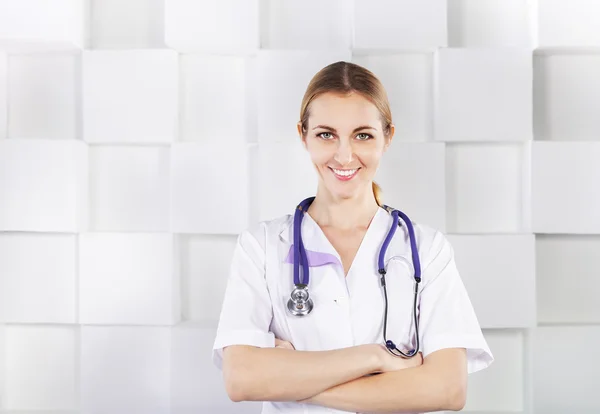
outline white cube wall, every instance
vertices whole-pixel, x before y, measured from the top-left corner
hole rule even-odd
[[[600,26],[597,19],[600,14],[600,3],[594,0],[572,0],[568,1],[554,0],[536,0],[537,8],[537,13],[535,17],[538,27],[538,46],[542,47],[555,46],[571,47],[588,46],[600,46]]]
[[[258,89],[257,93],[258,107],[258,143],[279,142],[286,142],[299,136],[296,125],[299,121],[302,99],[309,82],[316,72],[326,65],[342,60],[349,61],[351,57],[350,51],[277,51],[263,50],[258,53],[257,62],[257,79]]]
[[[76,281],[76,247],[77,243],[75,235],[65,234],[0,233],[0,322],[17,323],[58,323],[69,324],[76,323],[75,305],[76,295],[75,289]]]
[[[8,88],[9,92],[8,103],[10,109],[8,120],[8,138],[38,138],[71,139],[80,138],[79,127],[77,119],[79,102],[79,90],[77,82],[80,78],[80,54],[55,54],[13,55],[8,60]]]
[[[600,136],[600,119],[597,115],[597,109],[600,105],[600,80],[597,75],[600,71],[600,53],[557,53],[550,51],[541,51],[534,55],[534,119],[535,137],[539,140],[574,141],[598,141]]]
[[[600,380],[593,355],[583,364],[556,364],[557,354],[597,343],[600,312],[597,299],[600,235],[598,184],[600,177],[600,81],[600,32],[598,21],[600,6],[596,0],[308,0],[303,2],[265,0],[54,0],[0,0],[0,412],[192,414],[197,412],[260,413],[260,402],[232,403],[209,356],[236,236],[251,223],[291,213],[301,199],[315,194],[319,176],[296,131],[302,97],[313,74],[331,62],[352,61],[373,71],[387,91],[396,130],[394,141],[374,179],[383,187],[383,202],[405,211],[411,218],[445,232],[453,246],[458,267],[496,361],[489,369],[470,377],[466,412],[527,414],[600,411],[593,388]]]
[[[91,48],[98,49],[124,49],[147,48],[159,48],[164,46],[164,0],[129,0],[125,2],[117,0],[91,0]]]
[[[448,144],[446,154],[447,230],[453,233],[517,233],[529,231],[529,194],[528,190],[529,170],[529,146],[524,144],[465,144]]]
[[[534,412],[539,413],[558,414],[568,412],[574,412],[592,414],[600,411],[600,403],[596,397],[600,380],[600,372],[597,368],[600,364],[600,357],[597,353],[588,351],[590,345],[600,343],[600,326],[558,326],[556,327],[542,327],[535,329],[533,337],[533,378]],[[567,349],[576,350],[585,355],[584,363],[573,364],[556,362],[556,357]],[[553,375],[544,374],[549,363],[554,365]]]
[[[417,49],[443,47],[447,45],[447,13],[445,0],[422,0],[418,1],[404,0],[354,0],[354,47],[360,49],[364,48],[373,49]]]
[[[600,303],[596,295],[600,290],[600,280],[597,275],[600,267],[600,236],[580,235],[538,235],[537,248],[538,280],[537,284],[538,310],[538,320],[542,323],[567,324],[600,324]]]
[[[0,49],[6,49],[16,52],[49,51],[58,51],[71,50],[86,47],[88,43],[88,26],[89,0],[55,0],[51,2],[44,0],[1,0],[0,5]]]
[[[408,143],[394,142],[383,156],[375,181],[381,186],[383,203],[403,211],[413,220],[428,224],[442,231],[446,230],[445,157],[445,145],[441,143]]]
[[[318,176],[314,165],[308,153],[302,144],[300,138],[296,136],[295,140],[291,139],[289,143],[277,143],[260,145],[257,151],[252,153],[258,159],[255,163],[258,167],[256,188],[252,194],[251,203],[255,204],[259,215],[258,220],[268,220],[286,214],[292,214],[297,204],[305,198],[314,195],[315,189],[318,183]]]
[[[169,148],[158,146],[91,146],[89,153],[90,175],[89,179],[90,185],[89,195],[90,201],[90,228],[95,231],[169,231],[169,189],[170,153]]]
[[[527,48],[532,46],[534,40],[532,36],[533,32],[530,0],[504,0],[500,1],[494,0],[448,0],[448,46],[453,47],[508,47]]]
[[[295,2],[275,0],[261,0],[261,48],[270,49],[350,49],[352,40],[352,26],[353,10],[351,1],[343,0],[307,0],[300,2]],[[332,16],[336,17],[332,21]]]
[[[600,234],[600,193],[597,188],[600,181],[600,142],[535,142],[532,149],[532,220],[533,230],[537,233],[580,234]]]
[[[120,143],[124,142],[169,143],[174,141],[177,132],[178,70],[178,55],[174,50],[151,50],[83,51],[83,105],[84,141],[92,143]]]
[[[370,70],[380,79],[387,93],[393,117],[392,121],[395,125],[395,142],[402,141],[429,141],[433,139],[432,121],[433,117],[433,53],[404,53],[400,54],[384,53],[376,54],[372,52],[366,53],[354,52],[352,58],[353,62]]]
[[[190,235],[181,239],[181,259],[182,291],[184,295],[182,299],[183,319],[201,322],[208,326],[217,326],[221,306],[224,296],[230,269],[228,265],[231,261],[237,237],[232,235],[220,236],[194,236]]]
[[[220,143],[180,143],[172,147],[171,163],[172,167],[171,188],[171,228],[175,233],[236,234],[248,226],[249,187],[247,149],[245,145],[232,145],[226,142]],[[222,171],[218,175],[214,175],[216,171]]]
[[[3,139],[7,137],[8,126],[7,122],[8,112],[8,58],[7,54],[0,51],[0,139]]]
[[[0,206],[0,231],[65,232],[86,231],[88,206],[87,193],[87,173],[88,169],[87,148],[83,143],[72,140],[49,140],[37,139],[19,140],[5,139],[0,141]]]
[[[531,102],[532,64],[531,51],[527,49],[503,48],[448,48],[438,50],[436,56],[435,89],[436,93],[435,118],[435,136],[437,140],[446,141],[520,141],[532,139],[532,106]]]
[[[79,251],[79,315],[81,324],[126,325],[172,325],[181,321],[180,278],[177,255],[178,250],[175,236],[167,233],[143,234],[118,234],[104,232],[100,233],[85,233],[80,236]]]
[[[250,58],[231,56],[219,56],[195,54],[184,55],[180,56],[180,86],[181,96],[180,121],[181,141],[220,142],[227,141],[233,144],[240,144],[251,141],[248,116],[250,109],[248,104],[250,92],[244,88],[255,80],[250,77],[251,65]]]
[[[81,331],[81,348],[80,365],[81,387],[81,408],[83,412],[96,412],[122,414],[136,412],[152,414],[170,414],[170,378],[171,328],[167,327],[115,326],[110,327],[100,326],[82,326]]]
[[[5,399],[3,408],[11,410],[72,410],[77,408],[77,344],[78,328],[69,326],[9,326],[6,329],[5,362],[6,366]]]
[[[449,235],[448,238],[454,247],[457,266],[476,312],[482,328],[527,328],[534,327],[536,322],[535,243],[534,235],[525,234],[521,235]]]
[[[245,54],[255,52],[259,47],[260,42],[259,23],[259,0],[165,0],[165,39],[167,46],[176,50],[187,53],[200,52],[208,53]]]

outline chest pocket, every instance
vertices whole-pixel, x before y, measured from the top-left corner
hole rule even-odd
[[[311,351],[337,349],[352,345],[352,335],[349,310],[349,303],[340,300],[344,295],[345,287],[340,280],[336,268],[337,264],[329,264],[321,266],[310,267],[310,279],[308,289],[309,294],[314,304],[313,310],[305,316],[295,316],[288,311],[287,304],[291,293],[295,287],[293,280],[293,265],[282,263],[281,268],[277,299],[278,303],[274,308],[274,321],[280,331],[280,338],[290,341],[297,350]]]
[[[416,343],[414,316],[414,291],[415,287],[414,270],[411,261],[402,256],[394,256],[388,261],[387,266],[386,283],[388,303],[387,316],[387,339],[392,340],[398,348],[412,349]],[[420,293],[417,297],[417,318],[419,315],[419,309]],[[421,288],[422,282],[419,285],[419,293]]]

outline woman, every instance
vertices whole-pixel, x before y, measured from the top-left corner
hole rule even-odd
[[[294,287],[294,213],[259,223],[240,234],[236,245],[213,351],[214,362],[223,372],[227,393],[233,401],[264,401],[262,413],[421,412],[463,409],[466,397],[467,374],[488,367],[493,359],[455,264],[452,247],[442,233],[423,224],[413,223],[423,277],[418,286],[418,335],[413,322],[414,264],[406,224],[398,228],[385,253],[386,289],[384,293],[378,268],[379,252],[393,222],[392,214],[382,207],[381,190],[373,180],[382,156],[390,146],[394,132],[388,100],[381,82],[367,69],[348,62],[337,62],[325,67],[310,81],[302,103],[298,133],[318,173],[319,180],[316,195],[302,215],[300,232],[308,261],[310,298],[314,304],[312,312],[298,317],[287,309]],[[411,358],[397,357],[385,345],[383,331],[386,294],[388,299],[387,338],[397,342],[397,347],[407,353],[414,349],[418,337],[421,351]]]

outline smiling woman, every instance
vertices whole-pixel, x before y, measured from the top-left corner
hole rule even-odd
[[[386,93],[378,78],[365,68],[349,62],[335,62],[321,69],[309,83],[301,105],[298,134],[318,174],[317,194],[300,202],[293,213],[261,222],[241,233],[237,240],[213,351],[213,360],[223,371],[227,393],[233,401],[263,401],[263,413],[288,413],[317,414],[351,412],[424,412],[462,409],[466,400],[467,374],[488,367],[493,359],[456,266],[452,246],[441,232],[424,224],[413,222],[402,212],[382,204],[381,191],[374,179],[382,158],[391,144],[395,129]]]

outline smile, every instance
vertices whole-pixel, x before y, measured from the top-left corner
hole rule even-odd
[[[360,168],[353,169],[349,170],[342,170],[336,169],[329,167],[337,178],[343,180],[349,180],[354,177],[359,170]]]

